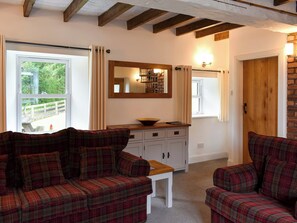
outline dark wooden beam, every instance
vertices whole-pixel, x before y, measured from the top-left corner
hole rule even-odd
[[[24,17],[29,17],[34,4],[36,0],[25,0],[24,4],[23,5],[23,13]]]
[[[176,30],[176,36],[179,36],[196,30],[210,26],[221,22],[213,20],[207,19],[201,19],[201,20],[191,23],[181,27],[178,27]]]
[[[278,6],[286,3],[290,1],[288,0],[274,0],[274,6]]]
[[[234,29],[241,27],[243,26],[241,25],[228,23],[225,23],[221,24],[208,28],[198,31],[196,31],[196,38],[200,38],[206,36],[217,33]]]
[[[74,15],[89,1],[87,0],[73,0],[66,10],[65,10],[63,14],[64,16],[64,22],[68,22],[73,16]]]
[[[119,2],[114,5],[108,10],[102,14],[98,17],[98,26],[103,26],[105,25],[128,10],[133,7],[133,5],[121,3],[120,4]]]
[[[167,13],[167,11],[160,10],[156,9],[150,9],[146,11],[131,19],[127,21],[127,29],[130,30],[131,30],[145,23],[154,19]]]
[[[195,17],[187,15],[179,14],[178,15],[153,25],[153,33],[157,33],[165,30],[177,25],[181,23],[189,20]]]

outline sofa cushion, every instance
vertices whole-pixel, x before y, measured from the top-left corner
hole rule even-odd
[[[26,192],[20,189],[18,191],[20,198],[21,202],[22,214],[22,223],[34,223],[46,221],[67,215],[80,212],[84,212],[87,208],[87,199],[85,193],[80,190],[72,185],[67,183],[67,184],[53,186],[41,188],[34,190]]]
[[[71,168],[71,173],[72,177],[79,177],[80,173],[80,147],[100,147],[111,146],[113,151],[115,151],[116,159],[117,161],[119,153],[126,147],[128,142],[130,134],[130,129],[101,130],[96,130],[92,131],[88,130],[77,130],[73,128],[69,128],[69,157]]]
[[[21,204],[17,191],[13,189],[9,189],[6,194],[7,195],[0,196],[0,222],[6,223],[20,223],[21,221]]]
[[[270,156],[267,156],[266,162],[261,192],[266,195],[279,200],[285,202],[289,204],[294,204],[297,199],[297,164],[292,162],[281,161]]]
[[[60,163],[60,159],[59,152],[55,152],[51,153],[46,153],[26,155],[22,155],[19,157],[21,165],[21,170],[24,183],[23,186],[23,190],[27,191],[39,188],[44,187],[66,183],[61,167]]]
[[[81,151],[81,157],[80,176],[80,180],[84,180],[89,179],[101,177],[110,176],[117,174],[115,156],[115,154],[111,147],[82,147],[80,151]]]
[[[0,155],[0,195],[2,195],[6,194],[7,190],[6,185],[6,169],[7,165],[8,155]]]
[[[151,179],[144,177],[139,177],[135,178],[118,175],[118,176],[107,177],[87,180],[85,181],[80,181],[78,180],[72,181],[72,184],[79,188],[87,194],[88,198],[88,202],[89,208],[97,208],[112,202],[126,200],[135,197],[141,196],[145,196],[152,193]]]
[[[283,161],[287,161],[297,163],[297,140],[290,140],[285,138],[269,136],[259,135],[253,132],[249,132],[248,136],[249,140],[248,144],[249,148],[249,153],[253,162],[258,175],[259,185],[261,185],[263,177],[265,165],[265,161],[267,154],[273,157]]]
[[[255,192],[247,193],[236,193],[227,191],[223,189],[217,187],[207,189],[206,204],[214,211],[233,222],[242,223],[264,223],[271,222],[284,223],[288,223],[297,222],[297,221],[293,216],[293,212],[292,208],[282,205],[278,200],[259,194]]]
[[[69,142],[68,133],[68,129],[64,129],[55,133],[49,134],[48,133],[44,134],[34,134],[14,133],[14,142],[15,152],[16,156],[28,154],[44,153],[59,152],[60,154],[61,165],[65,178],[69,178],[68,153],[68,149]],[[18,164],[17,179],[17,186],[21,186],[21,176],[20,167]]]

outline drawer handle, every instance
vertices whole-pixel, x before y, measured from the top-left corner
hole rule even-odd
[[[174,131],[174,135],[179,135],[179,131]]]
[[[135,138],[135,135],[129,135],[131,136],[128,138],[133,139]]]
[[[158,133],[153,133],[152,135],[153,137],[157,137],[158,135]]]

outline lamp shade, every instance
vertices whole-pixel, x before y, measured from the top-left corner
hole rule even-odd
[[[285,46],[285,54],[288,55],[293,55],[294,53],[294,44],[292,43],[286,43]]]

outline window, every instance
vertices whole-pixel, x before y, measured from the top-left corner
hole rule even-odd
[[[194,79],[192,82],[192,115],[197,115],[202,114],[202,86],[203,80],[199,79]]]
[[[211,77],[200,77],[194,76],[192,79],[192,117],[214,117],[218,116],[220,109],[219,85],[218,79],[217,77],[212,75]]]
[[[25,132],[40,132],[57,131],[70,125],[70,95],[69,68],[69,60],[23,56],[17,56],[17,108],[18,130]]]

